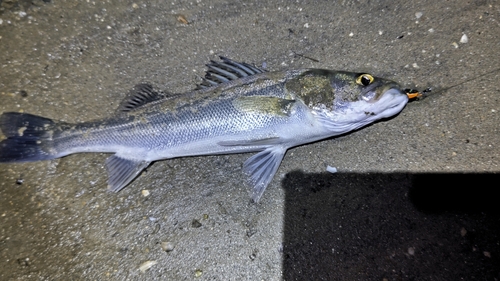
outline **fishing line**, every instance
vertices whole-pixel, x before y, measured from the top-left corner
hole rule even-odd
[[[421,91],[414,89],[410,88],[404,89],[404,92],[410,97],[410,101],[422,100],[423,99],[427,97],[432,93],[433,95],[436,94],[444,92],[462,85],[466,83],[474,81],[495,73],[499,71],[500,71],[500,67],[492,70],[477,76],[467,79],[451,86],[446,87],[433,91],[432,87],[427,88]]]

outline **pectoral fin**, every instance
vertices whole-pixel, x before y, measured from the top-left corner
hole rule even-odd
[[[249,180],[252,185],[254,189],[253,191],[252,198],[255,202],[259,201],[266,188],[273,178],[286,152],[286,148],[279,146],[274,146],[266,149],[254,155],[245,161],[243,168],[245,173],[249,174],[250,178]]]
[[[140,172],[150,164],[150,162],[146,161],[127,159],[114,155],[109,157],[106,161],[106,165],[108,172],[108,190],[115,192],[117,192],[122,189],[136,177],[137,177]]]

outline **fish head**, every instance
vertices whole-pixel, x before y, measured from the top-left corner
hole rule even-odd
[[[311,110],[314,115],[318,116],[321,122],[335,135],[345,133],[381,119],[391,117],[399,113],[404,107],[409,99],[407,95],[400,85],[390,80],[372,76],[366,73],[360,73],[314,69],[309,69],[296,78],[295,85],[291,84],[289,87],[294,89],[298,96]]]
[[[348,114],[352,118],[359,120],[368,119],[372,121],[393,116],[400,112],[409,100],[407,95],[401,87],[396,82],[382,78],[376,77],[366,73],[337,72],[330,75],[330,83],[334,93],[334,97],[332,111],[336,112],[341,115]],[[365,117],[374,116],[371,118],[362,118]]]

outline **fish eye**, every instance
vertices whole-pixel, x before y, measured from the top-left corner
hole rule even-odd
[[[369,85],[374,81],[374,77],[372,75],[368,74],[362,74],[357,77],[356,82],[359,85],[367,86]]]

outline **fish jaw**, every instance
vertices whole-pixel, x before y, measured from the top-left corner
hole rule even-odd
[[[352,102],[340,102],[335,104],[332,110],[324,108],[319,108],[313,109],[312,113],[316,116],[319,122],[324,126],[331,136],[339,135],[357,129],[384,118],[389,118],[398,114],[405,106],[409,100],[407,95],[397,87],[392,87],[385,91],[382,96],[375,101],[370,101],[360,100]]]

